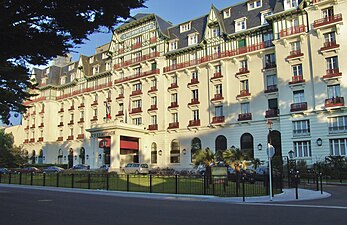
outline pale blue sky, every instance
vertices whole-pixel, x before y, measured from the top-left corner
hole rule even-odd
[[[149,0],[144,4],[149,8],[143,8],[137,9],[132,11],[131,14],[134,15],[138,13],[154,13],[158,15],[164,19],[173,23],[174,24],[178,24],[183,22],[189,20],[196,18],[208,13],[210,9],[211,4],[214,4],[218,9],[222,9],[226,7],[243,1],[244,0]],[[95,54],[95,48],[104,44],[111,40],[111,32],[106,34],[94,34],[89,37],[90,41],[86,41],[84,45],[78,46],[81,48],[73,49],[78,53],[73,53],[73,61],[78,60],[80,54],[87,55],[87,56]]]

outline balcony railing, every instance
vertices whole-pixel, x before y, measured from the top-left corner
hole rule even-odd
[[[121,83],[127,81],[135,79],[137,79],[148,76],[155,74],[159,74],[160,72],[160,70],[159,69],[156,69],[152,70],[140,73],[135,74],[131,76],[129,76],[115,80],[115,84]]]
[[[124,111],[122,110],[118,111],[118,112],[116,116],[123,116],[124,115]]]
[[[84,103],[81,103],[78,107],[78,109],[80,109],[85,107]]]
[[[187,104],[190,105],[200,104],[199,100],[196,98],[191,99],[191,102]]]
[[[148,90],[149,93],[158,91],[157,87],[155,86],[151,86],[153,87],[150,87],[149,92]]]
[[[156,104],[153,104],[153,106],[152,104],[148,110],[149,111],[157,110],[158,109]]]
[[[211,80],[216,79],[223,78],[223,76],[221,72],[215,72],[213,75],[213,77],[211,77]]]
[[[74,106],[72,106],[67,110],[69,111],[73,111],[75,109]]]
[[[248,91],[250,90],[241,90],[239,95],[237,95],[237,98],[249,96],[252,94]]]
[[[327,69],[326,71],[326,75],[323,76],[324,79],[327,79],[332,78],[342,76],[342,73],[339,72],[339,68],[336,68],[332,69]]]
[[[340,45],[336,43],[335,39],[334,41],[329,41],[325,42],[323,47],[319,50],[324,51],[331,49],[338,48]]]
[[[200,126],[200,119],[196,119],[198,120],[190,120],[188,126],[189,127]]]
[[[171,122],[173,123],[169,123],[169,125],[168,129],[172,129],[179,128],[179,122]]]
[[[45,110],[43,109],[38,113],[41,115],[45,113]]]
[[[42,123],[37,127],[39,128],[43,128],[44,127],[44,123]]]
[[[135,90],[131,92],[133,93],[129,96],[134,96],[141,95],[142,94],[142,90]]]
[[[47,97],[37,97],[39,98],[29,100],[24,102],[23,101],[23,105],[28,105],[32,103],[39,102],[47,99],[45,98]]]
[[[216,117],[212,117],[212,122],[213,124],[218,123],[224,123],[225,119],[225,117],[223,116],[214,116]]]
[[[58,100],[71,97],[77,95],[84,94],[88,92],[94,91],[106,88],[112,86],[112,82],[108,82],[103,84],[102,84],[92,87],[85,88],[81,90],[74,91],[70,93],[59,96],[56,97],[56,100]]]
[[[29,142],[31,143],[35,142],[35,138],[31,138]]]
[[[27,139],[25,139],[23,143],[25,144],[30,142],[29,141],[28,139]]]
[[[239,67],[239,72],[236,73],[236,76],[249,73],[249,72],[248,68],[244,67],[240,68]]]
[[[292,76],[292,81],[288,83],[291,84],[302,83],[306,81],[303,79],[303,75],[299,75],[297,76]]]
[[[223,94],[216,94],[213,96],[215,97],[210,100],[213,101],[223,100],[225,98],[221,95]]]
[[[75,121],[71,120],[70,121],[68,124],[69,126],[74,124],[74,122]]]
[[[314,27],[315,28],[325,25],[333,23],[342,21],[342,14],[340,14],[342,13],[331,16],[322,18],[314,21],[313,25]]]
[[[62,127],[63,126],[63,122],[60,122],[58,125],[58,127]]]
[[[35,128],[35,124],[34,124],[29,128],[33,128],[31,129]]]
[[[286,58],[289,59],[303,56],[303,52],[302,54],[301,49],[297,50],[294,50],[290,51],[290,55]]]
[[[44,140],[44,138],[43,137],[39,137],[37,141],[39,142],[43,142]]]
[[[138,63],[144,62],[144,61],[153,59],[160,56],[160,53],[158,52],[152,52],[154,53],[149,53],[149,54],[138,57],[125,61],[118,63],[114,65],[114,69],[118,69],[119,68],[129,66]]]
[[[77,139],[84,139],[84,134],[78,134]]]
[[[326,108],[333,107],[339,107],[344,106],[344,97],[333,97],[335,98],[330,98],[325,100],[325,106]]]
[[[98,101],[92,101],[94,102],[90,105],[93,106],[97,106],[98,105]]]
[[[178,84],[176,83],[171,83],[169,88],[167,89],[173,89],[178,88]]]
[[[148,126],[148,130],[158,130],[158,124],[151,124]]]
[[[136,43],[132,45],[132,49],[136,49],[142,47],[142,42],[137,42],[139,43]]]
[[[117,98],[116,99],[116,100],[123,99],[124,98],[124,94],[122,93],[123,94],[119,94]]]
[[[67,140],[70,141],[68,140],[73,140],[74,139],[74,135],[69,135],[71,136],[68,136]]]
[[[176,108],[179,106],[178,103],[179,102],[171,102],[170,106],[168,107],[169,109]]]
[[[131,114],[137,113],[141,113],[142,112],[142,108],[140,107],[136,108],[131,109],[131,113],[130,111]]]
[[[238,117],[238,121],[252,120],[252,113],[241,113],[243,114],[239,114]]]
[[[64,111],[63,107],[62,109],[61,107],[59,111],[57,112],[59,113],[63,113]]]
[[[276,62],[269,62],[265,63],[264,71],[265,70],[267,70],[271,69],[276,68],[277,64],[276,66]]]
[[[192,78],[190,82],[189,84],[188,82],[188,85],[192,85],[200,83],[199,82],[198,78]]]
[[[156,43],[157,42],[157,38],[155,37],[151,37],[150,39],[150,43]]]
[[[63,137],[58,137],[57,141],[63,141]]]
[[[307,110],[307,102],[303,102],[299,103],[292,103],[290,107],[290,111],[292,112],[301,111]]]
[[[93,116],[91,120],[93,122],[98,120],[97,116]]]
[[[280,37],[284,37],[292,35],[301,33],[306,31],[306,26],[304,25],[298,25],[300,26],[296,26],[285,29],[280,31]]]
[[[279,115],[279,109],[271,109],[267,110],[265,114],[265,118],[267,118],[278,117]]]
[[[263,92],[268,93],[277,92],[278,90],[277,85],[269,85],[265,88],[267,89]]]
[[[29,125],[28,125],[23,129],[25,130],[29,130]]]
[[[80,123],[84,123],[84,118],[79,118],[81,119],[77,122],[80,124]]]

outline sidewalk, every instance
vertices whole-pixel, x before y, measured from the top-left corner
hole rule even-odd
[[[196,195],[170,194],[154,193],[132,192],[113,191],[85,189],[78,189],[49,187],[22,185],[4,184],[0,184],[0,188],[3,187],[19,188],[24,189],[45,190],[49,191],[74,193],[85,194],[101,195],[106,196],[127,197],[140,198],[146,198],[162,200],[172,200],[195,201],[213,202],[236,203],[243,203],[243,197],[222,197],[206,195]],[[327,198],[331,196],[331,194],[326,192],[321,193],[320,191],[315,191],[304,189],[298,189],[299,193],[299,199],[295,199],[295,189],[283,189],[283,193],[274,196],[272,202],[279,202],[298,201],[319,199],[323,198]],[[251,203],[261,203],[271,202],[269,196],[258,196],[256,197],[246,197],[244,202]]]

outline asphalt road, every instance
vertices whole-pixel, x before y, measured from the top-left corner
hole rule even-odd
[[[221,224],[234,225],[269,225],[343,225],[347,225],[347,201],[339,201],[337,196],[320,200],[272,204],[247,204],[225,203],[207,202],[203,200],[177,200],[170,198],[164,198],[163,200],[125,197],[108,196],[77,193],[70,193],[42,190],[35,190],[19,188],[0,187],[0,225],[61,225],[65,224],[82,225],[185,225],[217,225]],[[347,187],[333,189],[340,194],[347,194]]]

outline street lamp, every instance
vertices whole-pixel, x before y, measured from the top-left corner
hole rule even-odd
[[[292,150],[291,149],[288,153],[290,159],[294,161],[294,169],[293,174],[295,183],[295,187],[296,199],[298,199],[298,183],[299,175],[299,171],[296,171],[296,159],[294,158],[295,156],[295,152]]]
[[[271,160],[275,153],[275,149],[274,148],[271,144],[272,144],[271,137],[271,132],[273,123],[272,120],[268,120],[267,123],[268,131],[269,129],[268,136],[268,145],[267,152],[269,163],[269,177],[270,195],[270,201],[272,201],[273,194],[272,183],[272,171]]]

